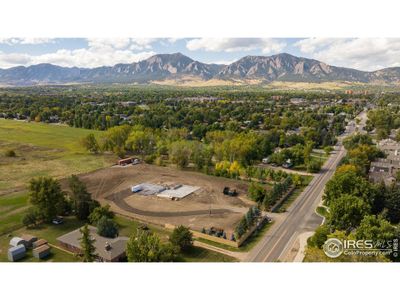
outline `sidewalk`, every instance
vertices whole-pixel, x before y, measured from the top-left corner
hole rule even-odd
[[[204,248],[209,250],[213,251],[226,255],[233,257],[241,261],[246,257],[247,253],[248,252],[238,252],[230,251],[225,249],[210,245],[209,244],[197,241],[194,241],[194,245],[198,247]]]

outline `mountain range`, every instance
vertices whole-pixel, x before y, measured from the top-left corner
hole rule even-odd
[[[269,56],[246,56],[228,65],[216,64],[208,64],[196,61],[180,53],[158,54],[142,61],[126,64],[121,64],[91,68],[65,67],[49,64],[39,64],[26,67],[21,66],[5,69],[0,69],[0,84],[15,86],[21,86],[55,84],[86,83],[142,83],[161,82],[167,80],[182,80],[189,78],[202,81],[217,80],[224,82],[250,82],[267,83],[275,81],[298,82],[320,82],[339,81],[369,83],[400,84],[400,67],[388,68],[369,72],[348,68],[332,66],[316,60],[295,56],[285,53]]]

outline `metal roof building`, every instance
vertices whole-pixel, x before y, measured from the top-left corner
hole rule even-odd
[[[22,238],[18,237],[13,237],[10,241],[9,245],[13,247],[19,246],[20,245],[24,245],[25,247],[25,242]]]
[[[39,247],[48,243],[47,240],[41,239],[38,240],[34,242],[33,243],[33,248],[35,248]]]
[[[35,258],[42,259],[50,255],[50,246],[49,246],[46,244],[43,245],[38,247],[32,250],[32,254]]]
[[[25,257],[26,253],[26,249],[24,245],[23,244],[19,244],[21,245],[18,245],[9,249],[8,252],[8,260],[14,262],[19,260]]]

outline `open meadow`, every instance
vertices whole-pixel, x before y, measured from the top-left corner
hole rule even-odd
[[[57,125],[29,122],[0,119],[0,196],[11,192],[24,190],[31,178],[39,176],[51,176],[57,178],[67,177],[72,174],[84,173],[108,166],[115,162],[115,155],[93,155],[88,153],[80,144],[80,139],[92,132],[96,137],[100,136],[101,132],[97,131]],[[5,150],[14,150],[17,157],[6,157]]]

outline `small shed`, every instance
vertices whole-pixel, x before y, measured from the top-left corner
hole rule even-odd
[[[32,254],[35,258],[42,259],[48,256],[49,256],[50,252],[50,246],[49,246],[46,244],[43,245],[33,249],[32,252]]]
[[[22,238],[18,237],[13,237],[10,241],[9,245],[13,247],[19,246],[20,245],[24,245],[25,248],[25,242]]]
[[[34,242],[33,243],[33,248],[35,248],[39,247],[48,243],[47,240],[43,239],[40,239]]]
[[[29,234],[23,234],[21,237],[21,239],[25,241],[25,244],[26,248],[32,248],[33,242],[37,241],[37,237]]]
[[[19,260],[25,257],[26,253],[26,249],[24,245],[22,244],[15,246],[10,248],[8,251],[8,260],[14,262]]]

